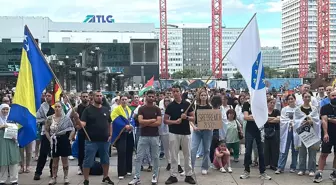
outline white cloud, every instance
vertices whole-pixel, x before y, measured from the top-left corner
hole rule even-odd
[[[262,46],[276,46],[280,48],[281,48],[281,28],[270,28],[268,29],[261,29],[259,30],[261,43]]]
[[[282,6],[282,2],[280,1],[276,1],[278,2],[268,2],[266,3],[268,6],[266,10],[268,12],[281,12],[282,10],[281,11]]]

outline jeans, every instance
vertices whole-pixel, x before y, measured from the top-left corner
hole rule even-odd
[[[203,145],[203,141],[201,141],[197,151],[197,155],[195,156],[204,156],[204,150]]]
[[[46,136],[44,135],[41,136],[41,141],[39,157],[37,163],[35,174],[38,175],[42,175],[42,172],[47,160],[48,155],[49,155],[51,150],[50,143]],[[52,159],[51,158],[49,165],[51,175],[52,173]]]
[[[295,148],[294,143],[293,130],[292,130],[288,132],[287,140],[285,149],[285,153],[280,153],[278,163],[278,169],[282,170],[282,172],[285,168],[288,156],[289,150],[290,146],[291,147],[292,157],[291,162],[290,169],[292,169],[296,170],[297,164],[298,152]]]
[[[198,148],[201,142],[203,144],[204,154],[202,162],[202,167],[200,167],[204,170],[208,170],[210,158],[209,159],[211,140],[212,142],[213,131],[211,130],[202,130],[198,131],[194,131],[192,134],[191,153],[191,163],[194,170],[196,158]]]
[[[308,164],[308,171],[311,172],[315,172],[316,168],[316,158],[317,148],[319,145],[320,144],[315,144],[310,147],[307,149],[304,144],[302,143],[301,142],[301,146],[299,149],[299,170],[303,172],[305,172],[307,169],[307,150],[308,150],[308,157],[309,155]]]
[[[157,178],[158,177],[159,165],[160,144],[160,141],[159,136],[152,137],[146,136],[140,136],[138,141],[138,145],[137,148],[138,148],[135,161],[135,176],[139,178],[140,178],[140,174],[142,162],[143,157],[146,155],[146,150],[147,152],[149,148],[150,150],[153,163],[153,176],[154,174]]]
[[[78,140],[78,165],[82,170],[83,164],[85,153],[85,135],[81,133],[79,133],[77,134]],[[79,132],[81,132],[80,130]]]
[[[257,145],[258,152],[259,158],[259,171],[261,174],[265,172],[264,153],[263,148],[263,144],[261,141],[261,137],[260,132],[258,133],[254,133],[252,134],[248,132],[246,132],[245,135],[245,143],[246,149],[245,153],[244,160],[245,171],[250,172],[250,164],[252,164],[251,158],[252,156],[253,141],[255,140]]]
[[[190,150],[190,135],[181,135],[177,134],[169,133],[169,149],[171,153],[171,168],[170,173],[171,171],[171,176],[176,177],[177,177],[178,173],[178,155],[180,148],[181,145],[184,158],[184,164],[185,172],[186,176],[192,176],[193,172],[192,171],[191,163]]]
[[[117,169],[118,173],[118,176],[124,176],[128,173],[131,173],[132,171],[132,159],[134,146],[134,142],[133,133],[125,132],[123,132],[120,136],[116,143],[117,152],[118,160],[118,165]]]
[[[100,160],[100,162],[103,166],[104,164],[108,165],[109,163],[109,152],[110,142],[94,142],[86,140],[85,141],[85,155],[83,163],[83,168],[90,168],[93,166],[95,159],[97,151],[99,152]]]

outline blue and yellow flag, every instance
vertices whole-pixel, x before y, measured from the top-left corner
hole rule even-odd
[[[120,105],[113,109],[113,110],[111,114],[112,126],[112,134],[111,143],[114,144],[119,138],[122,132],[124,132],[125,126],[128,124],[132,125],[133,127],[135,126],[133,117],[131,109],[127,106],[126,108],[128,113],[128,117],[126,114],[122,106]]]
[[[37,45],[34,39],[27,26],[25,26],[24,31],[24,38],[22,52],[20,69],[16,86],[15,94],[8,119],[9,120],[14,121],[20,124],[21,128],[19,129],[18,138],[19,145],[23,147],[31,142],[36,139],[37,129],[36,117],[36,113],[39,108],[41,104],[41,96],[43,91],[47,86],[53,78],[53,74],[49,66],[45,61],[45,59]]]

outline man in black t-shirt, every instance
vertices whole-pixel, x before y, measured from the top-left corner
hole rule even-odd
[[[251,110],[251,106],[249,102],[245,102],[243,106],[242,110],[244,114],[244,119],[248,122],[246,123],[245,138],[245,145],[246,149],[244,159],[244,164],[245,168],[244,172],[240,177],[241,179],[245,179],[249,178],[250,174],[251,155],[252,153],[253,143],[254,139],[256,141],[259,157],[259,171],[262,179],[272,180],[270,179],[272,178],[265,173],[264,152],[263,146],[261,138],[261,133],[254,120]]]
[[[321,108],[320,112],[322,124],[322,131],[321,135],[322,143],[322,147],[321,154],[319,160],[318,170],[315,174],[314,183],[318,183],[322,181],[322,172],[324,169],[328,155],[331,153],[332,147],[334,151],[335,154],[336,138],[336,91],[332,91],[329,96],[330,100],[330,104],[325,105]],[[334,181],[336,180],[336,157],[334,153],[333,170],[334,171],[330,174],[330,178]]]
[[[168,105],[165,112],[164,121],[165,124],[169,125],[169,148],[171,155],[171,175],[164,184],[172,184],[178,182],[177,178],[178,166],[177,159],[178,161],[178,154],[180,146],[182,146],[182,150],[184,157],[185,170],[186,174],[185,182],[192,184],[196,184],[196,183],[192,176],[193,173],[192,170],[190,158],[191,157],[190,152],[190,138],[191,140],[190,133],[191,135],[189,121],[194,121],[194,114],[193,110],[190,106],[190,103],[182,99],[181,94],[181,87],[175,84],[172,88],[172,92],[174,97],[174,101]]]
[[[145,156],[147,151],[151,151],[151,155],[153,163],[153,168],[152,185],[157,184],[157,180],[159,168],[160,141],[159,135],[159,131],[158,127],[161,125],[162,121],[161,111],[158,106],[154,105],[155,97],[155,91],[149,90],[146,94],[146,104],[139,108],[138,113],[138,119],[141,130],[140,136],[138,142],[136,158],[135,163],[135,175],[133,179],[129,184],[131,185],[135,185],[140,183],[140,175],[142,160]]]
[[[86,129],[89,138],[86,137],[85,144],[85,152],[83,164],[84,185],[89,185],[89,177],[90,169],[93,165],[94,161],[97,151],[99,151],[100,161],[102,165],[103,169],[103,178],[102,182],[105,183],[115,185],[108,176],[109,166],[109,152],[110,142],[112,135],[112,128],[110,118],[110,113],[108,108],[102,106],[103,101],[102,100],[103,96],[100,91],[96,91],[93,95],[93,104],[88,106],[83,112],[80,120],[77,112],[73,112],[73,116],[77,125]]]
[[[84,158],[85,148],[85,134],[82,128],[80,126],[75,129],[78,129],[78,135],[77,133],[78,141],[78,170],[77,174],[80,175],[82,174],[82,166]],[[81,95],[81,104],[78,105],[77,110],[76,110],[79,116],[80,119],[84,111],[89,105],[89,96],[87,92],[82,92]]]
[[[238,98],[236,96],[235,89],[231,89],[230,92],[230,96],[228,98],[228,105],[231,105],[233,108],[234,110],[235,108],[238,103]]]

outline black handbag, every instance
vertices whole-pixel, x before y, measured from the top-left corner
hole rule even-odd
[[[264,128],[264,135],[265,139],[271,139],[275,137],[275,127],[274,126],[270,126],[266,128]]]
[[[242,140],[244,137],[243,133],[240,127],[240,126],[237,121],[235,121],[237,126],[238,136],[239,140]]]

